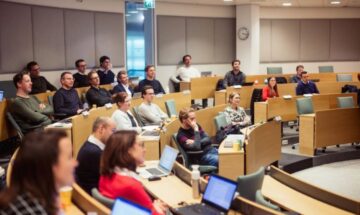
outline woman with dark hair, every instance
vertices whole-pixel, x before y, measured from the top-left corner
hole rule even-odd
[[[153,214],[164,214],[167,208],[165,204],[159,200],[152,201],[151,199],[144,189],[136,172],[136,168],[144,162],[145,149],[144,149],[143,144],[140,140],[135,131],[118,131],[111,135],[107,142],[101,158],[100,167],[100,173],[101,175],[99,183],[99,191],[106,197],[114,199],[118,197],[121,197],[143,206],[152,210]]]
[[[263,101],[267,101],[268,98],[279,97],[277,86],[276,79],[275,77],[270,77],[268,81],[268,85],[263,88],[262,93],[262,99]]]
[[[28,134],[25,138],[17,154],[13,164],[9,187],[4,190],[0,195],[0,214],[43,215],[43,214],[54,215],[59,214],[60,210],[59,197],[59,188],[73,184],[74,178],[73,174],[76,163],[72,156],[72,149],[71,142],[64,131],[47,129],[47,130]]]
[[[224,113],[227,119],[228,123],[230,123],[234,126],[241,128],[245,127],[251,124],[251,122],[250,118],[246,113],[243,107],[240,107],[240,97],[239,93],[235,92],[232,92],[229,96],[228,102],[229,104],[225,109]]]

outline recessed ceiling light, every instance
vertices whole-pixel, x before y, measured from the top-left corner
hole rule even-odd
[[[339,1],[331,1],[332,6],[333,5],[338,5],[342,3]]]
[[[283,6],[287,7],[292,6],[292,3],[290,2],[286,2],[282,3],[282,5]]]

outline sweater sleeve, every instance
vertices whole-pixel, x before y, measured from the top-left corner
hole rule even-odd
[[[40,111],[31,109],[21,101],[15,101],[11,106],[12,112],[16,114],[18,116],[22,118],[27,119],[27,121],[33,124],[37,124],[36,123],[40,124],[46,121],[50,121],[50,119],[45,115],[40,112]]]
[[[263,101],[267,101],[267,100],[269,96],[268,88],[265,86],[262,90],[262,99]]]
[[[177,139],[179,143],[184,149],[192,151],[196,151],[201,150],[201,139],[200,132],[199,131],[195,132],[194,133],[194,143],[192,144],[187,144],[186,141],[192,138],[188,138],[183,132],[179,132],[177,136]]]
[[[152,215],[161,215],[161,214],[157,212],[150,197],[149,196],[146,192],[144,188],[140,185],[135,184],[131,186],[129,186],[129,193],[129,199],[134,201],[136,203],[151,210],[152,211]]]

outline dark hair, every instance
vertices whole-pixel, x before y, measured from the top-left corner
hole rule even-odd
[[[272,76],[268,78],[268,84],[267,84],[270,89],[271,89],[270,81],[273,77],[274,78],[276,82],[276,77],[274,76]],[[278,93],[277,82],[274,87],[275,88],[273,88],[277,95]]]
[[[78,67],[80,66],[78,65],[82,62],[85,62],[85,60],[83,59],[78,59],[77,61],[76,59],[75,66]]]
[[[111,59],[107,56],[101,56],[99,60],[101,65],[102,64],[104,64],[102,63],[106,60],[110,60]]]
[[[128,153],[129,149],[133,147],[136,141],[137,133],[136,131],[122,130],[114,133],[110,136],[106,143],[106,145],[101,157],[100,168],[100,174],[105,176],[109,176],[114,173],[114,167],[126,168],[130,170],[135,172],[137,167],[135,159]]]
[[[190,59],[192,59],[191,55],[187,54],[183,56],[182,61],[184,64],[185,62],[186,57],[190,57]]]
[[[66,77],[64,76],[68,74],[72,75],[72,73],[67,71],[66,71],[60,74],[62,75],[60,76],[61,78],[62,81],[64,77]]]
[[[298,71],[299,67],[300,68],[304,69],[304,66],[303,65],[299,65],[296,67],[296,71]]]
[[[303,74],[307,74],[307,71],[303,71],[301,74],[301,78],[303,75]]]
[[[146,96],[146,91],[150,89],[155,89],[153,87],[149,85],[145,85],[142,90],[141,93],[142,98],[145,94]]]
[[[230,103],[230,101],[236,96],[234,95],[239,95],[239,96],[241,95],[237,92],[231,92],[228,99],[228,103]]]
[[[237,59],[236,59],[232,61],[232,66],[234,66],[234,63],[237,62],[240,64],[241,64],[241,61]]]
[[[189,113],[194,112],[196,111],[192,108],[182,108],[184,109],[180,110],[179,115],[179,120],[182,124],[183,120],[184,120],[188,119],[189,115]]]
[[[35,61],[33,61],[29,62],[26,66],[26,70],[30,72],[31,71],[33,66],[37,65],[39,64]]]
[[[65,131],[57,129],[47,129],[44,131],[38,131],[30,133],[26,135],[19,149],[13,164],[11,175],[11,184],[0,196],[0,207],[6,207],[11,202],[15,200],[16,196],[20,194],[29,193],[32,197],[37,199],[44,208],[48,214],[53,215],[57,213],[58,209],[57,202],[58,194],[55,182],[55,178],[53,172],[53,166],[57,164],[60,152],[59,145],[60,140],[68,136]]]
[[[29,75],[28,73],[24,72],[21,72],[17,73],[15,76],[14,74],[13,81],[14,85],[16,89],[18,88],[17,83],[20,83],[23,79],[24,75]]]
[[[120,75],[125,75],[128,73],[124,70],[120,70],[117,75],[117,79],[118,79],[122,76]]]
[[[97,71],[90,71],[87,76],[89,82],[90,81],[91,81],[92,76],[95,72],[97,75]]]
[[[113,97],[113,102],[118,105],[118,103],[124,103],[128,95],[126,92],[118,92],[120,93],[116,93]]]
[[[152,67],[156,68],[155,67],[154,65],[147,65],[145,68],[145,72],[149,72],[147,71]]]

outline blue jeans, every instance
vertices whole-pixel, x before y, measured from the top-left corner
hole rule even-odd
[[[206,153],[202,155],[200,162],[201,165],[209,165],[218,167],[218,161],[219,157],[218,154],[218,150],[215,148],[211,147]]]

